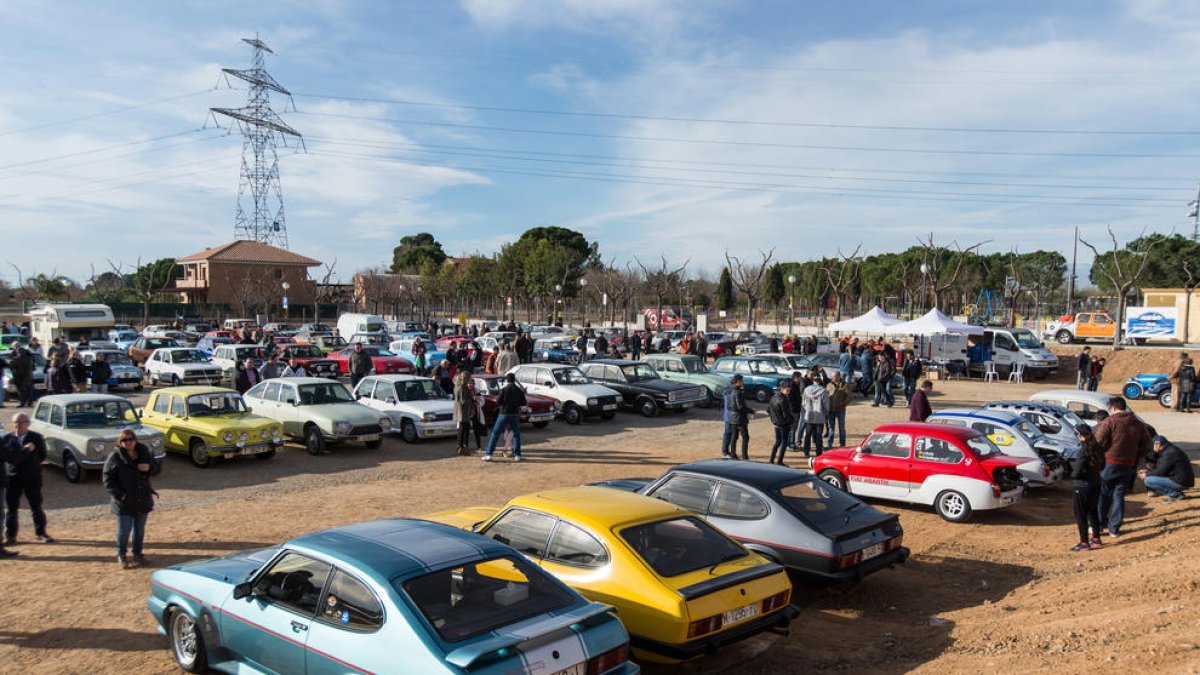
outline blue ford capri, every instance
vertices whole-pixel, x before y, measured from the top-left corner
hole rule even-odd
[[[439,673],[636,674],[640,669],[628,661],[628,634],[607,605],[591,603],[526,560],[515,549],[482,536],[427,521],[394,519],[361,523],[304,535],[279,546],[173,566],[153,573],[148,607],[168,639],[177,664],[187,672],[201,672],[209,668],[233,673]]]

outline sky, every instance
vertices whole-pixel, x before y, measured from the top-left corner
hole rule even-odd
[[[564,225],[598,242],[605,261],[666,260],[715,277],[727,254],[752,259],[771,249],[776,260],[797,261],[859,250],[865,254],[903,250],[923,239],[996,251],[1054,249],[1071,258],[1074,227],[1103,250],[1110,227],[1121,243],[1146,231],[1192,233],[1188,211],[1200,174],[1200,6],[1163,0],[952,2],[737,0],[505,0],[256,2],[4,0],[0,14],[0,278],[59,273],[85,283],[90,275],[164,257],[178,257],[232,240],[243,144],[238,129],[215,125],[208,108],[245,105],[245,85],[222,77],[221,68],[250,68],[251,49],[240,40],[256,35],[272,48],[265,67],[293,96],[272,95],[272,107],[304,137],[304,150],[281,148],[280,173],[291,250],[334,264],[337,279],[387,264],[400,237],[428,230],[451,255],[491,254],[532,226]]]

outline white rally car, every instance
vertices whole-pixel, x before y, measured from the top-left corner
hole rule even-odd
[[[622,397],[618,392],[605,386],[595,383],[576,366],[561,364],[538,363],[517,365],[510,372],[514,373],[517,381],[530,393],[545,396],[559,401],[562,418],[570,424],[579,424],[585,416],[597,415],[606,420],[614,418]]]
[[[971,428],[984,433],[1006,455],[1027,460],[1017,468],[1030,487],[1039,487],[1051,485],[1064,476],[1069,467],[1069,462],[1063,458],[1068,447],[1048,437],[1029,421],[1020,415],[1010,411],[983,409],[952,408],[938,411],[926,422]]]
[[[456,425],[453,419],[453,401],[450,395],[444,391],[431,378],[399,374],[370,375],[359,382],[353,392],[356,399],[364,405],[387,414],[392,420],[392,429],[398,431],[405,441],[414,443],[422,439],[453,436],[456,432]]]
[[[183,347],[157,348],[147,359],[144,365],[145,378],[151,384],[176,386],[193,385],[220,385],[223,375],[222,369],[211,362],[208,356],[198,349]]]

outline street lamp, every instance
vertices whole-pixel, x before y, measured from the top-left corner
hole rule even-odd
[[[586,292],[586,288],[588,284],[588,278],[580,278],[581,293],[583,294],[583,323],[584,327],[588,327],[588,321],[587,317],[588,311],[588,298]]]
[[[287,293],[291,285],[286,281],[284,281],[280,284],[283,292],[282,299],[282,307],[285,313],[285,321],[287,318],[289,313],[289,309]]]
[[[929,305],[929,283],[928,276],[930,269],[929,265],[923,262],[920,266],[920,271],[923,276],[923,307]]]
[[[561,284],[556,284],[554,288],[555,290],[555,300],[552,306],[552,324],[556,324],[561,322],[561,318],[559,315],[559,306],[561,303],[561,293],[563,288]]]
[[[793,333],[794,317],[794,286],[796,282],[796,277],[794,274],[790,274],[787,278],[789,286],[789,327],[788,334],[790,337]]]

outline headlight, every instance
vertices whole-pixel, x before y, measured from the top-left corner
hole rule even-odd
[[[338,435],[345,435],[349,434],[352,428],[352,424],[344,421],[338,421],[333,424],[334,433]]]
[[[157,436],[151,439],[150,444],[152,448],[159,448],[162,444],[162,437],[157,437]]]
[[[234,436],[233,432],[226,432],[222,437],[223,441],[227,443],[233,442]]]
[[[436,421],[436,414],[431,412],[427,412],[423,414],[423,421],[428,422]]]
[[[597,398],[588,398],[587,401],[587,405],[590,406],[594,406],[598,405],[599,402]]]
[[[379,422],[381,429],[386,431],[391,429],[392,425],[390,418],[386,417],[382,417]]]
[[[271,429],[271,433],[272,437],[276,440],[280,439],[282,434],[281,429],[277,427]]]
[[[555,401],[554,399],[553,407],[556,412],[561,411],[562,407],[562,401],[556,399]]]
[[[88,452],[92,454],[98,454],[102,453],[104,449],[104,444],[102,440],[97,439],[89,441],[88,446]]]
[[[261,438],[264,439],[268,438],[271,434],[271,430],[266,428],[265,428],[261,430],[260,435]]]
[[[239,435],[238,440],[239,444],[244,444],[247,442],[248,438],[248,433],[244,432],[243,432]]]

